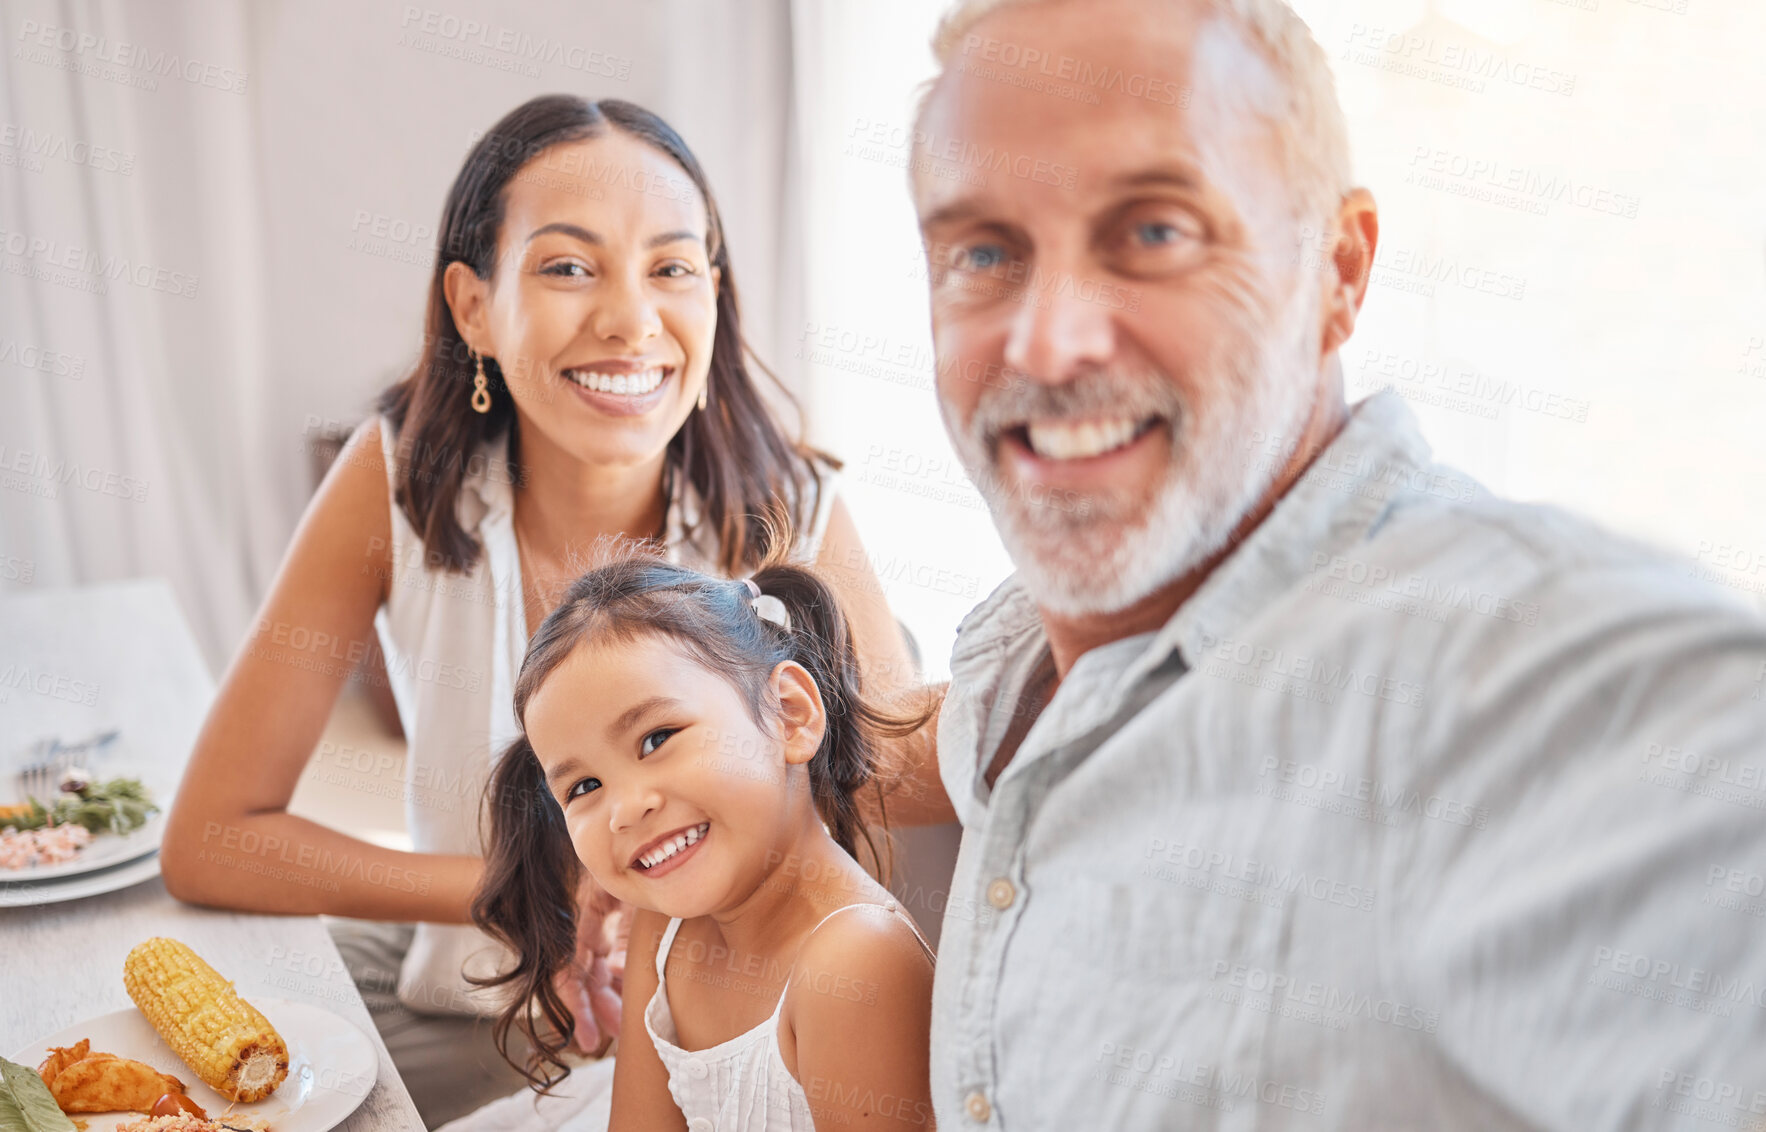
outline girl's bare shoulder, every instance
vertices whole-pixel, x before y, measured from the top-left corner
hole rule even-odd
[[[827,997],[850,1002],[874,1003],[889,993],[912,992],[923,986],[929,993],[933,963],[925,947],[905,913],[880,903],[850,905],[824,921],[804,940],[792,978],[792,995],[807,995],[808,1002]]]
[[[787,993],[777,1042],[786,1067],[808,1090],[812,1083],[838,1082],[847,1093],[925,1097],[926,1047],[930,1026],[933,964],[916,933],[902,914],[879,904],[851,906],[820,925],[803,944]]]

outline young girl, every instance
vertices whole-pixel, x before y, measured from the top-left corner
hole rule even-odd
[[[553,977],[575,954],[574,897],[582,868],[611,896],[636,907],[625,971],[623,1023],[613,1091],[613,1128],[718,1130],[930,1126],[928,1046],[933,957],[909,918],[854,858],[861,845],[876,858],[854,794],[875,781],[876,738],[910,730],[923,721],[888,719],[863,701],[849,629],[828,587],[806,569],[773,564],[746,581],[720,580],[651,558],[631,558],[580,577],[534,636],[515,686],[515,712],[525,734],[502,755],[492,780],[486,878],[474,906],[475,922],[513,949],[519,964],[490,982],[516,992],[495,1030],[506,1057],[511,1027],[527,1038],[535,1052],[522,1069],[536,1088],[548,1089],[570,1071],[561,1057],[573,1019],[553,988]]]

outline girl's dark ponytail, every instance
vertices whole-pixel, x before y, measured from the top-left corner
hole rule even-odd
[[[499,1052],[537,1088],[549,1089],[570,1071],[561,1056],[573,1034],[574,1018],[553,985],[553,977],[575,961],[577,885],[583,868],[575,854],[561,809],[548,790],[541,764],[525,736],[512,743],[497,760],[485,797],[487,823],[484,877],[470,909],[474,924],[514,952],[515,966],[490,977],[468,977],[476,986],[506,988],[513,1005],[499,1013],[493,1025],[493,1037]],[[523,1059],[512,1056],[510,1030],[520,1033],[532,1052]]]
[[[887,873],[887,864],[858,805],[858,792],[868,787],[877,791],[877,813],[883,814],[878,739],[909,734],[924,724],[925,718],[899,719],[877,710],[863,694],[859,663],[849,625],[833,591],[819,576],[801,567],[777,563],[759,570],[751,579],[763,594],[780,599],[789,615],[791,658],[807,670],[818,686],[826,715],[826,730],[821,747],[808,766],[815,804],[834,839],[847,853],[863,861],[859,848],[861,840],[881,873]]]

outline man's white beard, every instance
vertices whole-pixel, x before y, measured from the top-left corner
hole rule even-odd
[[[1306,356],[1315,323],[1303,294],[1277,324],[1284,336],[1262,351],[1253,347],[1215,359],[1204,387],[1217,391],[1201,418],[1163,376],[1098,373],[1054,387],[1025,383],[983,396],[965,430],[946,418],[957,450],[987,503],[1022,584],[1039,607],[1066,617],[1121,611],[1182,577],[1219,551],[1280,473],[1316,398],[1316,361]],[[999,423],[1035,417],[1075,418],[1123,414],[1163,416],[1173,454],[1169,470],[1143,514],[1134,500],[1110,493],[1071,498],[1004,483],[994,471],[988,435]],[[1254,440],[1261,437],[1280,455],[1262,459]]]

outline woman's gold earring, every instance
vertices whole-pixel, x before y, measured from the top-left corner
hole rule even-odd
[[[474,352],[476,367],[474,381],[474,391],[471,398],[472,409],[481,414],[489,413],[491,407],[491,400],[484,368],[482,355]]]
[[[709,377],[705,386],[703,386],[697,400],[697,406],[698,410],[702,411],[706,410],[708,403]]]

